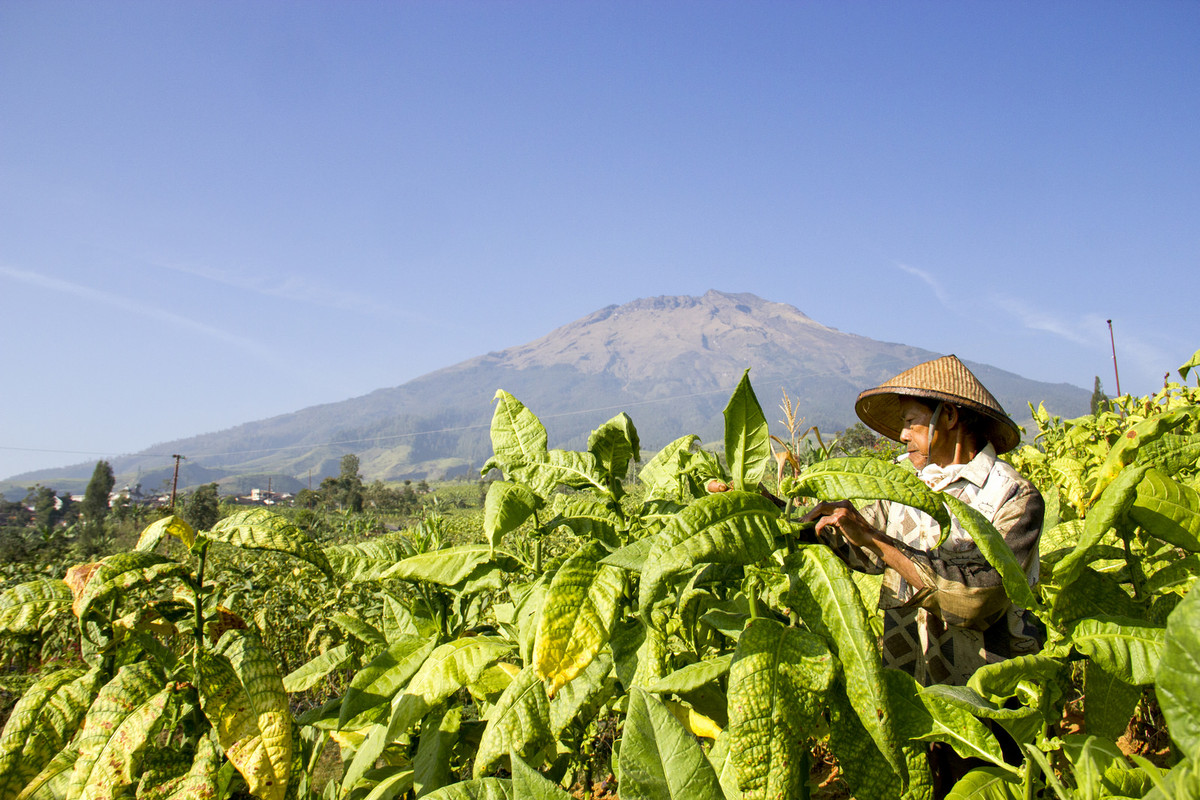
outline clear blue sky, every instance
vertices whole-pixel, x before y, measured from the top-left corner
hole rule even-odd
[[[1106,319],[1114,324],[1123,391],[1149,392],[1200,346],[1200,10],[1198,2],[186,2],[4,2],[0,2],[0,335],[7,358],[0,396],[0,476],[105,457],[399,384],[478,354],[523,343],[601,307],[648,296],[742,290],[791,305],[838,329],[986,362],[1036,379],[1115,389]]]

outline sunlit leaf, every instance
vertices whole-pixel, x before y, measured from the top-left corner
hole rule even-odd
[[[144,662],[123,667],[114,679],[104,686],[89,709],[77,744],[79,752],[71,777],[69,795],[80,800],[106,800],[119,796],[124,788],[136,783],[143,751],[157,731],[168,702],[177,688],[173,685],[163,686],[162,676],[149,664]]]
[[[64,581],[57,579],[40,579],[11,587],[0,594],[0,634],[11,635],[28,635],[43,631],[61,615],[70,612],[73,600],[72,592]]]
[[[517,529],[544,504],[543,500],[535,494],[525,485],[506,481],[495,481],[489,487],[484,506],[484,532],[493,550],[497,547],[504,535]]]
[[[829,649],[819,637],[803,629],[786,627],[776,621],[766,618],[753,620],[739,638],[729,674],[729,723],[730,745],[743,797],[755,799],[798,796],[803,782],[807,780],[806,738],[815,735],[817,721],[826,704],[826,698],[836,673],[835,661]]]
[[[487,714],[487,727],[480,742],[473,766],[473,777],[480,778],[492,770],[502,757],[513,751],[523,758],[531,758],[553,740],[549,726],[549,701],[544,684],[532,668],[527,667],[519,673]]]
[[[246,780],[251,792],[264,800],[282,800],[287,790],[292,754],[291,714],[286,693],[272,653],[261,646],[246,631],[232,630],[225,634],[215,652],[202,652],[199,656],[201,682],[198,687],[204,712],[214,727],[226,755]]]
[[[723,412],[725,433],[725,454],[733,488],[743,491],[753,491],[762,478],[771,455],[767,422],[749,380],[749,370],[747,368]]]
[[[48,765],[57,753],[74,737],[80,726],[102,678],[99,669],[86,673],[78,669],[65,669],[45,675],[28,688],[12,709],[0,740],[0,798],[12,798]]]
[[[208,532],[208,536],[214,540],[247,549],[281,552],[310,563],[332,580],[336,577],[325,555],[304,532],[287,518],[263,508],[250,508],[235,513],[218,521]]]
[[[149,525],[142,532],[134,550],[147,552],[153,551],[161,541],[169,536],[173,536],[181,542],[185,548],[191,548],[195,541],[195,531],[184,519],[176,515],[172,514]]]
[[[1182,753],[1200,753],[1200,593],[1193,588],[1168,618],[1165,641],[1156,680],[1156,691],[1173,740],[1178,744]]]
[[[549,681],[548,693],[551,697],[590,663],[611,636],[625,589],[625,573],[621,570],[598,562],[605,552],[600,543],[592,542],[585,545],[562,565],[552,579],[544,600],[534,648],[534,663],[539,676]]]
[[[665,582],[675,576],[689,571],[700,563],[754,564],[771,554],[778,531],[779,510],[772,501],[756,493],[729,491],[700,498],[685,508],[655,538],[642,574],[639,603],[644,615],[666,592]]]
[[[700,746],[658,699],[642,690],[635,689],[631,692],[620,750],[620,787],[622,795],[643,800],[718,800],[723,797],[718,778]]]

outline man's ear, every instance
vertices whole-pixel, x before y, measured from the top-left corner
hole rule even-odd
[[[941,413],[941,419],[945,420],[945,423],[948,430],[954,429],[958,424],[960,420],[959,410],[955,404],[945,403]]]

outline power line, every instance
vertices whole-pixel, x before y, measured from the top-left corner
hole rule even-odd
[[[421,436],[489,429],[490,423],[341,440],[212,453],[208,452],[193,453],[189,458],[219,458],[280,452],[291,450],[310,450],[319,448],[391,441]],[[737,384],[703,391],[621,403],[607,406],[545,414],[538,414],[539,419],[554,419],[606,411],[618,410],[717,394],[731,393]],[[0,450],[74,455],[103,456],[114,458],[174,458],[174,453],[125,453],[113,454],[108,452],[20,447],[0,445]],[[798,380],[844,374],[837,370],[811,372],[800,375],[775,375],[757,378],[761,382],[776,380]],[[895,364],[905,364],[908,360],[892,359]]]

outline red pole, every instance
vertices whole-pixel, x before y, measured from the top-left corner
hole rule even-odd
[[[1119,397],[1121,394],[1119,379],[1119,372],[1117,366],[1117,361],[1115,347],[1115,340],[1113,336],[1112,321],[1111,319],[1107,320],[1110,333],[1110,342],[1112,346],[1112,352],[1114,368],[1114,372],[1116,380],[1116,392]]]

